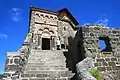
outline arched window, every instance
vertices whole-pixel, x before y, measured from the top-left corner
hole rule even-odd
[[[39,17],[44,18],[44,15],[42,14],[39,15],[41,16]]]
[[[35,14],[37,15],[35,16],[40,17],[38,13]]]
[[[54,18],[57,19],[57,17]]]
[[[19,64],[19,59],[14,59],[14,63],[16,64]]]
[[[47,15],[44,16],[47,18],[49,18],[49,16]]]
[[[53,16],[50,16],[51,19],[53,19]]]
[[[64,31],[66,31],[66,27],[64,27]]]
[[[41,13],[40,16],[44,17],[43,13],[42,15]]]
[[[13,62],[13,59],[10,59],[10,64],[14,63]]]

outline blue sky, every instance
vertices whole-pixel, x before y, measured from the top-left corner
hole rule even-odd
[[[6,52],[15,51],[17,51],[21,46],[24,40],[28,30],[29,24],[28,25],[29,13],[29,7],[32,6],[38,7],[51,10],[56,11],[63,8],[68,8],[69,10],[72,14],[77,20],[80,24],[81,25],[87,23],[95,23],[100,21],[104,21],[105,23],[110,25],[112,27],[119,28],[120,24],[120,0],[0,0],[0,74],[2,74],[4,70],[4,66],[6,57]]]

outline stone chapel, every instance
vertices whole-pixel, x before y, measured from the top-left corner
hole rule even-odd
[[[5,73],[3,74],[9,78],[12,77],[13,80],[15,76],[13,75],[18,75],[19,79],[22,80],[51,80],[68,80],[74,76],[72,75],[76,73],[73,73],[68,69],[66,63],[66,59],[63,53],[65,50],[67,53],[69,44],[68,39],[69,37],[74,38],[76,31],[76,25],[78,25],[78,23],[76,20],[68,10],[68,9],[65,8],[55,12],[53,11],[43,9],[34,7],[30,7],[30,12],[29,30],[25,40],[22,46],[18,51],[19,52],[8,52],[7,57],[5,68]]]

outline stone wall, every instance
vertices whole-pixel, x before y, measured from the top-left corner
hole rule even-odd
[[[108,80],[119,80],[120,79],[119,74],[120,76],[120,57],[116,57],[110,54],[108,56],[108,52],[106,53],[105,51],[103,55],[103,53],[98,54],[100,55],[96,57],[95,60],[94,65],[94,69],[96,69],[96,70],[101,72],[103,75],[103,79]]]
[[[11,77],[13,74],[19,74],[21,71],[22,70],[21,61],[22,60],[19,54],[16,53],[18,52],[8,52],[7,54],[7,58],[5,66],[5,70],[4,75],[7,76]]]
[[[81,27],[80,27],[77,32],[75,37],[72,43],[72,45],[70,49],[72,56],[72,61],[74,65],[73,66],[78,63],[80,62],[87,57],[91,57],[91,58],[95,59],[94,68],[103,73],[104,71],[104,75],[106,73],[115,73],[114,77],[115,76],[118,76],[117,72],[118,74],[120,70],[120,63],[119,59],[120,53],[119,49],[120,45],[120,29],[112,28],[105,27],[96,25],[86,25]],[[101,51],[100,48],[100,44],[97,42],[100,40],[104,40],[104,41],[106,44],[106,48]],[[108,41],[108,42],[106,41],[107,39]]]
[[[109,57],[103,56],[105,57],[98,57],[100,58],[96,57],[95,60],[94,67],[99,71],[118,71],[119,70],[120,72],[120,57],[115,57],[113,56]]]
[[[79,55],[81,55],[81,60],[79,57],[78,59],[77,63],[78,62],[83,59],[85,58],[83,57],[92,57],[94,58],[98,55],[96,54],[101,52],[100,49],[100,43],[99,45],[98,41],[101,40],[103,39],[105,41],[106,40],[108,40],[108,42],[106,41],[107,46],[105,49],[105,50],[109,50],[106,52],[112,52],[113,54],[113,56],[119,57],[120,55],[119,46],[120,48],[120,29],[112,28],[104,27],[96,25],[87,25],[80,27],[77,32],[72,45],[72,48],[74,48],[72,52],[73,56],[76,57]],[[76,47],[76,51],[74,53],[74,51]],[[102,38],[107,38],[105,39]]]
[[[57,49],[56,42],[59,37],[61,44],[63,44],[65,45],[65,49],[69,49],[67,54],[70,60],[68,60],[68,63],[72,63],[69,65],[73,67],[71,68],[74,70],[76,70],[76,64],[83,60],[84,58],[89,57],[94,58],[95,60],[94,65],[97,70],[102,71],[116,71],[120,70],[120,29],[104,27],[96,25],[85,25],[79,28],[77,32],[77,34],[74,28],[77,23],[73,17],[71,18],[70,19],[71,15],[67,10],[62,12],[62,10],[61,9],[62,14],[60,16],[60,12],[54,12],[46,10],[35,8],[32,10],[31,8],[30,13],[30,17],[29,30],[25,40],[21,48],[16,52],[18,54],[13,54],[8,56],[6,57],[11,59],[9,60],[8,58],[5,68],[5,72],[9,72],[13,70],[15,74],[15,72],[20,72],[21,75],[25,69],[26,64],[28,61],[29,56],[31,52],[31,50],[43,50],[41,49],[42,43],[42,38],[49,38],[50,40],[50,51],[55,50]],[[99,40],[103,40],[106,42],[107,46],[103,51],[110,52],[112,56],[107,56],[109,55],[103,54],[106,56],[103,56],[101,55],[100,46],[98,43]],[[16,61],[16,59],[13,59],[17,57],[18,57]],[[8,60],[10,62],[10,66],[8,62]],[[55,42],[53,43],[51,45],[51,42]],[[63,13],[66,12],[65,14]],[[19,64],[18,62],[19,60]]]
[[[86,53],[85,54],[86,56],[90,56],[88,55],[91,54],[93,54],[93,58],[96,54],[96,53],[100,52],[98,41],[100,40],[100,37],[107,37],[111,40],[109,42],[110,44],[109,48],[110,47],[111,48],[111,52],[113,52],[113,55],[116,56],[120,56],[119,53],[120,55],[120,50],[119,52],[120,48],[119,50],[120,44],[120,29],[108,28],[104,28],[100,26],[93,25],[92,28],[89,24],[89,26],[80,27],[82,28],[83,39],[83,43],[84,49]],[[88,54],[86,54],[87,52]]]

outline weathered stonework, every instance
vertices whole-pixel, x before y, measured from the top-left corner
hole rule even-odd
[[[29,30],[25,40],[21,48],[15,53],[14,54],[10,52],[7,57],[5,69],[5,73],[4,75],[8,78],[3,78],[5,79],[9,79],[9,78],[17,80],[17,79],[22,80],[63,80],[67,80],[71,79],[74,75],[76,73],[71,73],[73,72],[69,70],[66,64],[67,59],[66,61],[67,56],[63,56],[67,53],[67,49],[69,45],[68,37],[69,38],[74,38],[76,32],[75,30],[75,26],[79,24],[78,23],[67,9],[63,9],[56,12],[51,11],[33,7],[31,7],[30,10],[30,19]],[[60,40],[60,46],[59,44],[60,50],[57,50],[58,48],[57,40]],[[66,51],[66,53],[62,53],[65,51]],[[17,57],[17,61],[16,59]]]
[[[30,16],[29,29],[28,34],[27,34],[23,44],[20,49],[16,52],[10,52],[7,54],[7,58],[5,68],[4,76],[6,76],[7,78],[4,77],[3,80],[8,80],[9,78],[13,80],[65,80],[80,80],[78,79],[83,78],[82,80],[88,79],[92,79],[97,80],[88,72],[89,68],[96,69],[101,72],[113,74],[115,71],[115,74],[119,73],[120,69],[120,29],[112,28],[105,27],[97,25],[85,25],[81,27],[77,28],[78,23],[75,19],[67,9],[63,9],[56,12],[51,11],[33,7],[31,7],[30,10]],[[100,50],[100,46],[98,43],[99,40],[104,40],[106,45],[106,48],[101,51]],[[104,78],[109,79],[111,78],[109,78],[104,76]],[[88,56],[90,59],[86,60]],[[118,78],[118,75],[114,75],[117,76]]]
[[[72,50],[74,64],[76,64],[81,61],[82,62],[83,62],[82,60],[87,57],[91,57],[95,60],[93,62],[94,68],[92,69],[95,69],[103,73],[103,74],[108,73],[112,74],[112,77],[116,77],[115,76],[120,74],[115,74],[113,75],[114,72],[117,73],[120,71],[119,59],[120,57],[119,49],[120,45],[119,46],[120,41],[119,43],[120,37],[120,29],[104,27],[99,25],[85,25],[79,28],[73,41],[73,43],[71,49],[73,48],[73,52]],[[105,44],[106,44],[106,48],[101,51],[100,50],[100,46],[98,42],[100,40],[104,40]],[[112,80],[110,78],[108,78],[108,79]],[[107,79],[107,77],[105,78]],[[114,80],[113,78],[112,79],[113,80]]]

